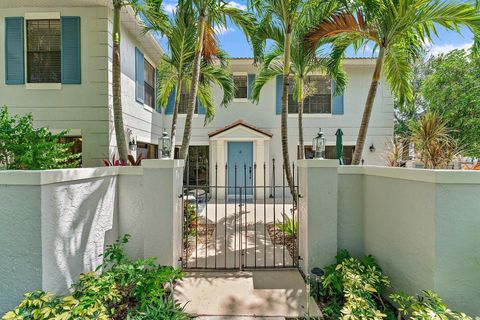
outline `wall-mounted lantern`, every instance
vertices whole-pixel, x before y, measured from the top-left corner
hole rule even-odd
[[[324,159],[325,155],[326,140],[324,134],[321,129],[320,127],[316,137],[313,138],[312,147],[313,145],[314,157],[316,159]]]
[[[376,150],[376,149],[373,143],[372,143],[370,147],[369,148],[370,152],[374,153]]]
[[[161,155],[161,159],[168,159],[170,158],[171,144],[171,139],[168,134],[168,133],[164,131],[162,134],[162,136],[159,140],[159,147]]]

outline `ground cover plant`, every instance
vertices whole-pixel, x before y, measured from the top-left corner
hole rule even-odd
[[[182,272],[176,269],[155,264],[155,258],[139,259],[135,261],[130,260],[124,253],[124,247],[130,237],[126,235],[113,244],[108,246],[103,254],[103,263],[97,271],[103,270],[98,274],[94,272],[82,274],[78,282],[73,285],[73,294],[66,296],[59,296],[41,291],[26,293],[23,301],[16,307],[2,317],[3,320],[38,319],[72,320],[81,319],[139,319],[167,319],[178,320],[189,319],[188,315],[184,313],[180,305],[175,302],[171,291],[176,280],[182,277]]]
[[[336,258],[337,262],[324,268],[324,274],[319,282],[313,282],[311,292],[319,303],[325,319],[360,320],[402,319],[417,320],[447,320],[451,319],[462,320],[472,320],[472,318],[463,313],[459,313],[451,310],[446,306],[438,295],[430,291],[425,291],[420,295],[413,297],[401,292],[390,294],[388,300],[384,298],[385,290],[390,287],[390,280],[383,273],[378,264],[372,256],[366,256],[361,259],[352,258],[347,250],[341,250]]]

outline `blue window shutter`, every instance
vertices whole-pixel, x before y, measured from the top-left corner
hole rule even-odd
[[[277,115],[281,114],[282,108],[282,91],[283,79],[283,75],[278,75],[276,78],[276,113]]]
[[[144,102],[144,56],[142,52],[137,48],[135,48],[135,95],[136,101],[143,104]]]
[[[61,17],[61,82],[64,84],[81,84],[81,36],[80,17],[66,17]]]
[[[343,92],[341,95],[336,95],[335,90],[335,81],[332,80],[332,95],[333,93],[332,100],[332,114],[337,115],[343,115],[344,113],[344,96]]]
[[[247,89],[247,98],[250,99],[251,99],[252,90],[253,88],[253,84],[255,81],[255,74],[248,74],[248,79],[247,77],[248,82]]]
[[[198,114],[205,114],[206,112],[206,111],[202,104],[201,104],[199,99],[197,98]]]
[[[167,105],[164,113],[168,115],[173,114],[174,108],[175,98],[176,92],[176,88],[173,88],[168,98]]]
[[[5,84],[25,84],[24,58],[24,17],[6,17],[5,20]]]

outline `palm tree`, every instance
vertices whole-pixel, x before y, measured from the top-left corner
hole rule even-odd
[[[202,61],[208,61],[215,56],[218,51],[215,29],[227,27],[227,21],[230,21],[242,29],[246,36],[249,37],[254,29],[254,19],[253,15],[245,11],[233,7],[227,2],[223,0],[179,0],[178,7],[192,5],[195,10],[195,15],[192,16],[191,23],[196,26],[196,30],[195,34],[196,38],[194,58],[193,62],[189,98],[187,106],[187,112],[183,138],[180,154],[181,159],[187,159],[192,129],[192,121],[196,104],[197,94],[201,85],[200,73],[202,66]],[[202,96],[199,95],[200,102],[202,103]]]
[[[121,35],[120,30],[120,14],[121,8],[127,3],[122,0],[113,0],[113,29],[112,36],[113,40],[112,53],[112,89],[113,101],[114,123],[118,152],[120,161],[125,164],[128,163],[128,151],[125,134],[123,120],[123,116],[121,94],[121,73],[120,40]]]
[[[156,31],[164,34],[168,42],[169,53],[163,55],[158,67],[157,79],[157,101],[159,105],[166,106],[170,95],[175,91],[171,132],[171,147],[170,156],[174,157],[178,113],[183,89],[190,90],[192,75],[192,69],[195,53],[196,28],[191,22],[195,13],[190,3],[185,3],[181,6],[177,6],[172,18],[164,17],[160,0],[148,0],[144,3],[135,6],[136,10],[142,13],[148,23],[145,31]],[[209,38],[209,41],[214,41],[214,51],[203,51],[203,60],[200,67],[201,71],[199,86],[198,99],[206,111],[205,121],[207,122],[213,119],[215,111],[211,89],[214,83],[223,89],[224,95],[221,106],[227,106],[233,99],[234,86],[232,77],[228,70],[227,56],[223,50],[219,49],[217,44],[218,40]],[[214,64],[214,57],[218,58]]]
[[[352,163],[356,166],[360,163],[374,100],[382,73],[384,73],[393,93],[399,97],[400,102],[412,100],[412,89],[410,85],[413,61],[418,58],[422,51],[422,47],[431,42],[433,35],[437,35],[437,26],[441,26],[447,29],[459,32],[461,26],[465,26],[478,36],[480,29],[480,17],[478,9],[472,3],[435,0],[394,0],[380,1],[359,0],[346,2],[346,6],[337,9],[336,12],[316,25],[305,37],[307,47],[314,47],[319,41],[330,40],[332,45],[331,58],[341,60],[346,49],[352,45],[356,49],[361,48],[369,42],[373,43],[378,51],[375,67],[362,118]],[[480,46],[477,42],[474,48],[476,52]]]
[[[315,71],[321,71],[328,74],[336,83],[335,94],[341,93],[345,86],[346,78],[342,69],[337,65],[332,65],[330,60],[325,56],[319,56],[317,50],[307,50],[303,45],[303,39],[308,26],[311,22],[311,17],[308,15],[298,22],[293,31],[290,52],[291,50],[291,60],[290,81],[293,77],[293,95],[298,105],[298,113],[299,159],[304,159],[303,113],[305,99],[315,91],[309,86],[308,79],[308,75]],[[252,100],[259,102],[260,92],[266,83],[279,75],[282,75],[283,71],[284,39],[283,33],[275,26],[264,26],[260,33],[274,41],[274,45],[265,55],[259,74],[253,86],[252,95]],[[317,17],[322,14],[328,14],[329,8],[324,8],[323,13],[316,10],[314,15]]]
[[[293,177],[291,168],[289,164],[288,137],[287,121],[288,119],[288,93],[290,85],[292,46],[292,34],[296,26],[302,22],[309,12],[315,12],[318,10],[320,1],[288,0],[249,0],[250,7],[256,11],[260,19],[259,25],[254,43],[254,53],[259,61],[264,60],[263,51],[266,45],[268,38],[277,42],[276,51],[283,56],[282,63],[271,66],[271,72],[279,73],[283,75],[282,96],[281,121],[281,141],[285,175],[292,195],[296,195],[295,191]],[[266,63],[268,66],[269,62],[267,59]],[[282,41],[282,45],[277,45]]]

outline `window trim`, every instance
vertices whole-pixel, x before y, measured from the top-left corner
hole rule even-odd
[[[29,20],[60,20],[60,55],[62,51],[61,36],[61,31],[62,25],[61,16],[60,12],[26,12],[24,16],[24,66],[25,66],[24,70],[25,88],[29,90],[62,90],[62,68],[60,71],[60,82],[28,82],[28,45],[27,22]]]
[[[248,73],[246,72],[233,72],[232,74],[233,78],[235,76],[245,76],[247,85],[247,97],[245,98],[236,98],[234,95],[233,102],[237,102],[244,103],[249,102],[248,97]],[[234,94],[235,96],[235,92],[234,90]]]

